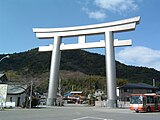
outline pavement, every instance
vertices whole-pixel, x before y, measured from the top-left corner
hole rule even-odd
[[[129,120],[152,120],[150,119],[156,120],[160,120],[160,112],[141,113],[136,113],[133,111],[128,110],[130,109],[111,109],[104,107],[98,107],[79,105],[75,105],[71,104],[73,105],[67,105],[60,107],[55,107],[57,106],[51,107],[44,107],[32,109],[23,109],[19,108],[13,109],[5,109],[4,111],[0,111],[0,120]]]

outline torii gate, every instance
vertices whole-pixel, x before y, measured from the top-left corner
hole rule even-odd
[[[133,41],[129,40],[121,40],[123,41],[114,40],[114,35],[112,35],[116,32],[120,32],[134,30],[137,24],[139,24],[140,18],[140,16],[132,18],[112,22],[99,24],[82,26],[71,27],[59,28],[33,28],[33,32],[35,32],[37,38],[42,39],[50,38],[54,38],[54,40],[53,45],[39,47],[39,51],[52,51],[52,55],[50,73],[49,85],[47,103],[48,106],[54,106],[56,102],[57,89],[58,85],[59,75],[60,55],[60,51],[63,50],[81,49],[88,48],[100,48],[105,47],[106,55],[106,72],[107,90],[107,94],[108,98],[107,107],[112,108],[116,107],[117,106],[116,87],[116,73],[115,58],[114,47],[125,46],[131,45]],[[105,40],[102,40],[98,42],[94,42],[86,43],[85,39],[86,35],[93,35],[96,34],[104,34],[105,36]],[[78,36],[78,43],[74,44],[67,44],[61,43],[61,39],[64,37],[71,37],[74,36]]]

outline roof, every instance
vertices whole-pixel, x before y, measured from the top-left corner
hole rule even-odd
[[[82,94],[82,91],[70,91],[72,92],[68,92],[64,94],[64,97],[73,95],[74,94]]]
[[[0,73],[0,78],[5,74]]]
[[[81,91],[72,91],[69,93],[74,94],[81,94],[83,92]]]
[[[7,94],[20,94],[24,92],[25,92],[26,88],[27,90],[27,85],[8,85]]]
[[[129,88],[140,89],[160,89],[157,87],[155,87],[151,85],[143,83],[128,83],[124,85],[118,88],[121,89],[125,89]]]
[[[66,93],[65,92],[64,97],[71,96],[71,93]]]
[[[0,83],[6,83],[8,80],[5,74],[1,73],[0,74]]]

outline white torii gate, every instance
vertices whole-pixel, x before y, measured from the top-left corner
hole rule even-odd
[[[105,47],[106,55],[106,72],[107,90],[108,102],[107,107],[112,108],[116,107],[117,106],[116,87],[116,71],[115,60],[114,47],[125,46],[131,45],[133,41],[129,40],[121,40],[123,41],[114,40],[114,38],[113,34],[116,32],[120,32],[134,30],[137,24],[139,24],[140,18],[139,16],[133,18],[122,20],[106,23],[92,25],[82,26],[71,27],[59,28],[33,28],[33,32],[35,32],[37,38],[42,39],[50,38],[54,38],[54,40],[53,45],[39,47],[39,51],[52,51],[52,55],[50,73],[49,85],[47,103],[48,106],[54,106],[56,102],[57,89],[58,85],[59,75],[60,55],[60,51],[63,50],[81,49],[88,48],[100,48]],[[86,35],[93,35],[95,34],[104,34],[105,36],[105,40],[101,40],[98,42],[94,42],[86,43]],[[74,36],[78,36],[78,43],[74,44],[67,44],[61,43],[62,36],[63,37],[71,37]]]

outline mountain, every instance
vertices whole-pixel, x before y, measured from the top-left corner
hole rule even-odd
[[[72,87],[74,86],[78,86],[80,87],[74,89],[86,88],[87,90],[87,86],[89,86],[88,89],[95,88],[103,87],[105,83],[105,56],[103,55],[98,54],[94,53],[90,53],[83,50],[76,50],[72,51],[62,51],[61,54],[60,71],[60,75],[62,79],[62,83],[65,90],[66,91]],[[10,54],[10,58],[8,59],[4,59],[4,60],[0,62],[0,71],[5,71],[9,80],[12,81],[24,82],[28,83],[31,80],[35,82],[36,88],[38,90],[43,92],[47,90],[48,81],[49,77],[50,66],[51,56],[51,52],[38,52],[38,49],[33,49],[28,51],[19,53]],[[152,84],[152,80],[155,79],[157,83],[157,85],[160,85],[160,71],[158,71],[152,68],[129,66],[128,66],[117,61],[116,62],[116,69],[117,79],[123,82],[142,82],[150,84]],[[82,85],[81,80],[83,79],[84,84],[86,81],[86,87]],[[0,55],[0,58],[4,57],[6,55]],[[89,82],[91,78],[95,82]],[[100,79],[101,81],[98,80]]]

